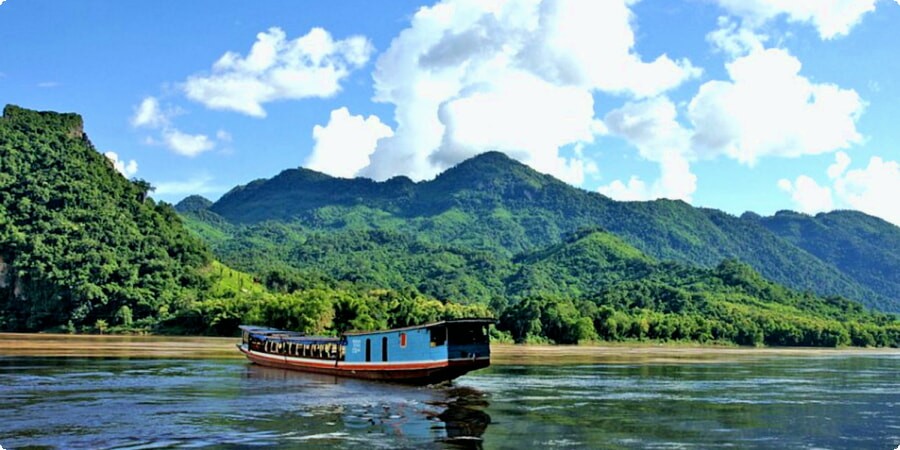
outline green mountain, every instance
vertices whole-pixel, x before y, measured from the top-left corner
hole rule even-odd
[[[97,152],[84,132],[82,119],[79,115],[32,111],[7,105],[0,120],[0,330],[39,330],[66,324],[72,327],[92,326],[99,320],[122,324],[163,316],[177,307],[185,292],[203,285],[196,271],[210,260],[210,255],[205,245],[183,228],[180,218],[169,205],[155,203],[147,198],[149,186],[145,181],[126,181],[103,155]]]
[[[794,212],[782,211],[772,217],[762,218],[758,221],[775,234],[844,272],[855,280],[888,298],[900,300],[900,228],[878,218],[854,211],[837,211],[819,214],[814,217]]]
[[[209,209],[213,202],[206,198],[198,195],[192,195],[185,198],[174,206],[175,210],[180,213],[195,212]]]
[[[488,307],[501,318],[498,327],[516,341],[572,343],[588,340],[652,339],[731,342],[748,345],[889,345],[900,342],[900,323],[889,316],[867,312],[861,304],[838,297],[824,298],[790,289],[767,280],[749,266],[727,259],[713,268],[698,268],[675,262],[659,262],[617,236],[595,227],[568,234],[558,243],[513,257],[456,244],[437,244],[414,234],[385,229],[315,229],[293,222],[269,221],[251,225],[230,225],[226,238],[209,240],[216,254],[230,264],[257,275],[268,287],[285,292],[301,291],[325,284],[331,289],[356,290],[367,302],[366,310],[390,309],[383,313],[390,317],[397,311],[380,296],[373,302],[370,293],[388,290],[409,299],[429,297]],[[216,214],[205,211],[185,214],[189,228],[198,230],[204,214]]]
[[[381,184],[365,180],[340,180],[305,170],[285,171],[280,189],[265,180],[237,189],[215,204],[198,196],[186,199],[174,208],[146,197],[152,187],[142,180],[128,181],[90,144],[78,115],[30,111],[8,105],[0,122],[0,330],[36,331],[44,330],[234,334],[239,323],[249,322],[314,333],[336,334],[349,329],[383,329],[450,318],[493,315],[500,319],[494,337],[522,341],[572,343],[588,340],[650,339],[730,342],[757,345],[900,345],[900,324],[895,317],[867,311],[858,303],[838,297],[822,297],[789,289],[767,280],[749,266],[729,258],[703,268],[653,255],[633,242],[668,256],[678,249],[699,249],[699,225],[719,232],[703,242],[749,242],[728,238],[729,234],[748,229],[758,242],[795,245],[765,229],[762,218],[737,219],[713,211],[697,210],[679,202],[620,204],[573,188],[495,153],[475,158],[425,184],[397,178]],[[668,238],[635,239],[641,234],[611,221],[627,213],[648,216],[649,230],[666,230]],[[847,251],[824,252],[821,260],[795,246],[798,255],[824,264]],[[861,231],[840,223],[848,237],[835,246],[855,245],[850,236]],[[614,226],[600,228],[598,216]],[[686,226],[682,220],[707,220]],[[211,258],[210,250],[228,266]]]
[[[221,229],[214,248],[232,256],[231,248],[238,247],[249,253],[263,243],[253,230],[275,221],[291,229],[322,233],[382,231],[415,237],[416,242],[461,250],[484,251],[504,260],[560,243],[564,235],[586,228],[600,227],[619,237],[625,243],[658,260],[712,268],[728,258],[743,261],[769,279],[799,290],[808,290],[824,296],[839,295],[884,311],[900,311],[900,298],[893,289],[898,273],[890,266],[861,271],[812,251],[789,237],[772,231],[765,220],[742,219],[716,210],[693,207],[681,201],[617,202],[601,195],[575,188],[515,161],[498,152],[489,152],[461,163],[429,181],[415,183],[402,176],[381,183],[366,179],[339,179],[306,169],[289,169],[269,180],[258,180],[231,190],[205,211],[216,214],[196,221],[209,225],[219,218],[242,231],[232,239],[223,237],[227,227],[218,226],[200,233],[210,235]],[[226,256],[226,262],[248,269],[255,263]],[[304,256],[280,258],[300,267]],[[864,259],[872,248],[854,247]],[[848,236],[865,228],[846,226]],[[418,279],[406,280],[412,285],[422,284]],[[891,233],[897,234],[897,228],[887,224]],[[485,298],[467,298],[479,302]],[[197,230],[204,225],[190,225]]]
[[[147,198],[152,187],[142,180],[128,181],[119,174],[108,159],[96,151],[84,132],[82,118],[75,114],[38,112],[7,105],[0,120],[0,331],[139,332],[236,335],[239,323],[260,323],[299,331],[336,334],[347,329],[381,329],[458,317],[489,316],[486,306],[443,303],[412,292],[398,292],[382,289],[365,290],[360,286],[276,269],[268,271],[264,278],[229,268],[212,259],[207,246],[186,228],[173,207]],[[177,206],[187,216],[192,230],[210,240],[228,241],[238,229],[210,210],[208,200],[193,196]],[[277,242],[277,230],[261,236],[251,242]]]
[[[594,230],[582,230],[561,243],[517,259],[518,271],[511,277],[510,288],[519,292],[522,299],[506,308],[501,316],[500,327],[509,330],[515,339],[525,341],[546,336],[556,342],[573,342],[599,337],[605,339],[687,339],[695,341],[724,341],[747,345],[831,346],[848,344],[863,345],[891,341],[900,335],[900,325],[888,316],[868,313],[860,304],[837,297],[823,298],[789,289],[765,279],[750,266],[728,259],[712,269],[696,268],[673,262],[658,263],[610,233]]]

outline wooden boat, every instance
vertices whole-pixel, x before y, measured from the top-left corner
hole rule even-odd
[[[367,379],[392,381],[415,384],[432,384],[454,379],[467,373],[490,365],[489,325],[496,322],[492,319],[473,318],[450,320],[383,331],[346,333],[339,337],[308,336],[301,333],[254,326],[242,326],[242,343],[237,346],[252,362],[265,366]]]

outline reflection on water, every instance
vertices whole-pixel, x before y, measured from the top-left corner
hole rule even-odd
[[[470,374],[445,387],[411,387],[259,367],[240,360],[0,357],[0,444],[5,448],[314,448],[705,448],[895,448],[900,442],[900,357],[897,353],[865,356],[759,358],[715,363],[538,365],[497,366]]]
[[[409,387],[260,367],[239,361],[28,358],[0,358],[0,398],[5,399],[0,414],[0,445],[7,449],[25,447],[88,448],[142,448],[247,446],[273,447],[388,448],[477,445],[491,417],[481,410],[488,405],[482,393],[475,389]]]

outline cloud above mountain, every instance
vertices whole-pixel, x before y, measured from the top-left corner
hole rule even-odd
[[[320,28],[313,28],[306,34],[295,39],[288,39],[286,33],[278,27],[273,27],[266,31],[258,33],[255,42],[246,56],[229,50],[215,62],[209,72],[189,76],[183,85],[185,96],[212,109],[234,111],[256,117],[265,117],[266,113],[263,104],[280,100],[293,100],[316,97],[329,97],[340,91],[340,84],[352,71],[361,67],[368,61],[374,49],[369,40],[361,36],[354,36],[336,41],[327,30]]]
[[[387,50],[378,57],[374,74],[375,100],[394,105],[394,135],[380,140],[367,165],[360,173],[380,180],[401,173],[416,179],[427,178],[467,158],[487,150],[499,150],[572,183],[580,184],[595,166],[589,157],[576,155],[575,148],[606,132],[606,126],[595,117],[595,94],[600,92],[638,99],[660,94],[700,75],[701,71],[686,59],[673,59],[663,53],[647,59],[636,51],[631,1],[498,1],[448,0],[420,9]]]

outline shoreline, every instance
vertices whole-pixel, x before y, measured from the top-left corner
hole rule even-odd
[[[660,363],[694,363],[725,362],[758,358],[785,357],[811,357],[900,355],[900,349],[847,347],[840,348],[802,347],[741,347],[680,343],[627,342],[580,345],[536,345],[492,344],[492,365],[549,365]],[[29,333],[0,333],[0,357],[24,356],[29,357],[63,357],[84,358],[101,357],[144,358],[231,359],[245,359],[234,347],[240,342],[239,338],[142,335],[84,335]]]

